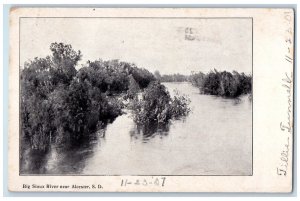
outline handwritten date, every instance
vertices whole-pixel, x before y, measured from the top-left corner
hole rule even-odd
[[[122,179],[121,182],[121,186],[123,186],[123,187],[132,185],[139,186],[159,186],[163,187],[165,185],[166,177],[150,177],[152,178],[136,179],[132,180],[128,179]]]

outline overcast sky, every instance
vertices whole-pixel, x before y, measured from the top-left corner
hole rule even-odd
[[[83,55],[81,63],[85,63],[88,59],[92,61],[100,58],[104,60],[113,59],[117,59],[134,63],[139,67],[143,67],[153,72],[158,69],[162,74],[171,74],[175,73],[188,74],[192,71],[202,71],[206,72],[213,68],[230,71],[235,70],[242,72],[251,73],[252,69],[252,24],[251,19],[173,19],[117,18],[111,19],[103,18],[21,18],[21,46],[20,65],[23,66],[24,62],[35,57],[44,57],[51,54],[49,47],[52,42],[61,42],[72,45],[75,50],[81,50]]]

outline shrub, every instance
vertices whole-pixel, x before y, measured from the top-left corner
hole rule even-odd
[[[156,122],[160,123],[164,123],[173,118],[178,118],[188,114],[190,110],[188,106],[190,101],[185,97],[181,96],[175,96],[174,99],[171,98],[169,93],[166,89],[164,85],[161,84],[157,81],[151,83],[145,90],[142,95],[142,97],[139,101],[138,99],[134,100],[133,108],[134,112],[134,121],[138,124],[150,124]]]
[[[180,117],[188,115],[189,111],[190,113],[189,103],[190,105],[190,100],[187,96],[181,95],[180,95],[178,91],[175,91],[175,95],[173,100],[172,98],[170,109],[170,112],[174,118],[180,118]]]

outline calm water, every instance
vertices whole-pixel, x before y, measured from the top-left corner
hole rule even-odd
[[[162,126],[155,126],[151,128],[138,128],[132,120],[130,111],[123,115],[118,117],[113,123],[108,125],[105,130],[99,131],[93,140],[79,148],[67,152],[53,147],[50,152],[42,159],[37,159],[37,161],[23,164],[24,172],[50,174],[75,174],[98,175],[250,175],[252,171],[252,105],[247,96],[242,97],[239,99],[227,99],[206,95],[199,94],[199,90],[188,83],[163,83],[173,96],[175,88],[182,94],[188,95],[191,100],[190,106],[192,111],[185,119],[172,121],[170,124]],[[33,167],[33,164],[39,167]]]

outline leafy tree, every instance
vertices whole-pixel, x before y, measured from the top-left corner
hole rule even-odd
[[[21,73],[21,108],[22,130],[22,136],[32,149],[43,150],[48,149],[50,141],[55,137],[57,130],[55,120],[59,116],[54,109],[55,100],[52,96],[59,93],[56,91],[63,90],[68,86],[70,82],[76,74],[76,70],[75,67],[81,56],[80,51],[76,52],[72,49],[71,45],[65,45],[61,43],[52,43],[50,48],[52,55],[45,58],[35,58],[31,61],[25,63],[24,68]]]
[[[55,84],[59,83],[70,84],[71,81],[76,74],[77,72],[75,67],[82,56],[80,50],[76,52],[76,51],[72,49],[72,46],[68,44],[58,43],[55,42],[50,45],[50,49],[52,53],[52,61],[53,65],[51,70],[55,77]]]
[[[151,73],[147,70],[143,68],[138,68],[133,64],[129,67],[128,71],[130,75],[131,74],[136,81],[139,85],[141,89],[143,89],[147,87],[150,83],[151,82],[156,80],[153,74]]]

